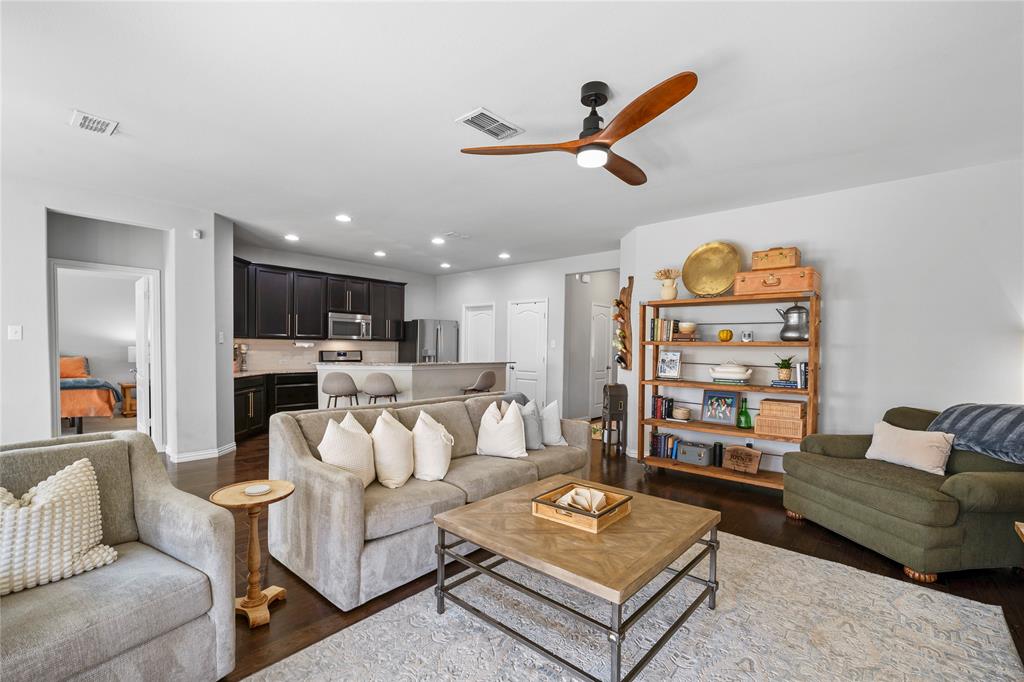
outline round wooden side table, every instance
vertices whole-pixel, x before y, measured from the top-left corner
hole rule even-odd
[[[213,492],[209,498],[211,502],[228,509],[246,509],[249,517],[249,535],[247,565],[248,571],[248,588],[245,596],[236,598],[236,615],[243,614],[247,616],[250,629],[269,623],[270,619],[269,605],[278,599],[285,600],[286,590],[278,586],[272,586],[261,590],[261,551],[259,539],[259,518],[264,508],[271,503],[284,499],[293,493],[295,487],[291,482],[279,480],[252,480],[225,486]],[[244,494],[247,487],[264,484],[270,487],[269,492],[254,496]]]

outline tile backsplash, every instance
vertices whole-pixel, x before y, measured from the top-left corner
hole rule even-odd
[[[371,342],[336,340],[314,341],[293,341],[281,339],[235,339],[235,344],[244,344],[248,345],[247,366],[248,371],[264,371],[288,369],[304,369],[311,366],[319,360],[319,350],[361,350],[364,362],[398,362],[398,344],[394,342]],[[296,347],[296,343],[313,343],[311,348]]]

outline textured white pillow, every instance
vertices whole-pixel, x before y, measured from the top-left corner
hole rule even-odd
[[[943,476],[955,435],[938,432],[908,430],[893,426],[885,422],[880,422],[875,425],[871,444],[865,456],[868,459],[881,460]]]
[[[89,460],[83,458],[69,465],[27,491],[19,501],[5,488],[0,488],[0,596],[67,578],[113,562],[117,557],[117,551],[102,543],[102,525],[99,490],[94,470]]]
[[[365,488],[376,478],[373,441],[370,435],[351,413],[347,413],[341,424],[334,420],[330,420],[318,448],[322,461],[350,472],[360,478]]]
[[[449,469],[454,438],[443,425],[438,422],[425,411],[421,411],[412,431],[414,444],[414,477],[421,480],[434,481],[443,479]]]
[[[527,450],[539,450],[544,449],[543,438],[543,433],[540,409],[535,400],[531,400],[520,410],[524,421],[524,426],[526,446]]]
[[[541,412],[542,431],[543,443],[550,446],[567,445],[567,443],[562,435],[558,402],[557,400],[545,406]]]
[[[389,488],[398,488],[404,485],[412,475],[414,470],[414,444],[412,432],[399,422],[389,411],[385,410],[379,416],[371,433],[377,477],[381,484]]]
[[[518,404],[514,402],[508,408],[504,417],[501,416],[500,409],[494,402],[489,406],[482,417],[478,434],[477,454],[513,458],[526,457],[524,424]]]

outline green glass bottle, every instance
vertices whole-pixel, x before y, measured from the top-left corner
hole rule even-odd
[[[750,413],[747,407],[747,398],[741,398],[741,405],[737,417],[737,427],[743,429],[753,429],[753,421]]]

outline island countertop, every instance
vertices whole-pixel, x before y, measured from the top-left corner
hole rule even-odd
[[[439,397],[461,395],[466,387],[474,384],[481,372],[491,369],[495,374],[496,382],[492,390],[503,391],[506,385],[506,361],[489,362],[315,362],[320,387],[319,404],[321,408],[326,408],[328,396],[322,390],[324,379],[332,372],[344,372],[350,374],[360,392],[358,397],[361,404],[367,403],[367,397],[362,388],[368,375],[379,372],[389,375],[395,383],[399,401],[405,401]],[[342,400],[341,406],[348,401]]]

